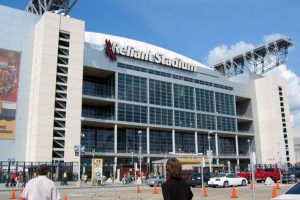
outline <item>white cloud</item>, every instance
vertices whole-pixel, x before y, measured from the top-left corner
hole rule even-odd
[[[288,37],[279,33],[275,33],[273,34],[267,35],[263,37],[263,41],[264,43],[271,42],[277,39],[284,38],[288,39]]]
[[[287,86],[289,95],[289,105],[290,105],[292,125],[296,127],[300,127],[300,78],[285,65],[281,65],[267,74],[271,74],[283,78],[286,82]],[[208,65],[216,64],[216,63],[248,50],[256,46],[248,43],[241,41],[233,45],[229,46],[223,44],[214,48],[214,49],[210,51],[207,57],[207,61]],[[284,38],[289,38],[279,33],[275,33],[273,34],[264,36],[263,41],[264,43],[272,41],[284,37]]]
[[[207,56],[207,61],[209,65],[216,64],[216,63],[231,57],[232,56],[237,54],[248,50],[255,47],[254,45],[241,41],[229,47],[227,45],[223,45],[225,44],[216,47],[212,50],[209,53],[208,58]]]

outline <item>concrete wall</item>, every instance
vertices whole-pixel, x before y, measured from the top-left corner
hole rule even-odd
[[[272,76],[261,78],[255,81],[257,112],[258,116],[258,122],[259,136],[261,151],[259,157],[261,157],[261,162],[265,164],[272,164],[281,162],[286,164],[285,146],[283,130],[281,112],[279,95],[278,88],[280,86],[282,87],[284,104],[285,115],[287,130],[289,151],[290,159],[290,163],[295,163],[293,144],[293,140],[291,131],[291,127],[289,109],[288,97],[286,87],[284,82],[280,79]]]
[[[21,161],[25,160],[27,136],[27,126],[29,106],[29,97],[31,81],[32,67],[32,61],[34,42],[35,26],[40,17],[40,16],[0,5],[0,22],[1,26],[0,33],[0,48],[21,52],[21,57],[19,79],[19,85],[17,99],[16,124],[15,135],[15,139],[10,141],[8,140],[0,140],[0,145],[1,149],[0,158],[1,161],[7,161],[9,157]]]

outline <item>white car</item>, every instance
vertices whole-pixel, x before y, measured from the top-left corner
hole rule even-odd
[[[245,178],[239,177],[235,174],[230,173],[222,173],[218,175],[209,179],[208,184],[208,186],[216,187],[219,186],[223,187],[234,186],[232,185],[236,186],[240,185],[245,186],[249,183],[248,182]]]
[[[272,199],[273,200],[273,199],[276,200],[294,200],[298,199],[299,200],[300,198],[300,183],[298,183],[295,185],[285,193],[277,197]]]

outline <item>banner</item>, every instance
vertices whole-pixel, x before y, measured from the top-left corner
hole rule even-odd
[[[94,180],[98,182],[102,179],[103,173],[103,159],[92,159],[92,181],[94,181]]]
[[[17,99],[18,87],[19,79],[18,81],[20,66],[20,62],[21,54],[20,52],[12,51],[0,48],[0,139],[14,139],[15,134],[16,120],[16,107]]]

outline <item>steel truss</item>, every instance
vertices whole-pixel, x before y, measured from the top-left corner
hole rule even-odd
[[[211,67],[215,70],[228,77],[232,77],[245,72],[250,71],[261,75],[287,62],[288,48],[293,45],[291,40],[285,38],[281,38],[274,41],[264,44],[252,49],[233,57],[227,59],[212,66]]]
[[[28,12],[29,12],[41,15],[45,12],[48,11],[53,12],[57,11],[59,13],[63,13],[66,15],[68,14],[77,1],[78,0],[30,0],[25,10]]]

